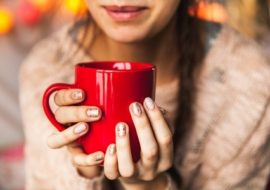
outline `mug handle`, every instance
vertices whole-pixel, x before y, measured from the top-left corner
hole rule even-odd
[[[54,83],[56,84],[53,84],[47,88],[43,96],[43,101],[42,99],[43,107],[44,111],[46,115],[49,120],[59,131],[63,131],[65,128],[66,130],[65,126],[60,123],[56,120],[54,115],[50,107],[49,103],[49,99],[52,93],[54,93],[56,91],[64,89],[69,89],[74,88],[74,85],[70,84],[58,83]]]

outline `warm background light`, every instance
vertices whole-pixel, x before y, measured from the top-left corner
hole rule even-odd
[[[191,7],[190,12],[191,15],[195,15],[199,18],[210,22],[223,23],[227,21],[227,13],[225,7],[219,3],[214,2],[210,2],[210,3],[204,1],[200,1],[196,7]]]
[[[4,8],[0,7],[0,35],[3,34],[5,34],[11,31],[14,25],[14,20],[12,14],[12,12]]]
[[[55,2],[54,0],[30,0],[30,2],[34,5],[42,12],[46,12],[50,10],[53,6]]]
[[[18,19],[24,24],[30,26],[37,24],[39,22],[41,15],[41,14],[38,8],[29,2],[24,2],[20,4],[17,10],[18,11],[17,16],[18,14]]]
[[[86,12],[87,11],[87,7],[84,1],[82,0],[65,0],[64,5],[65,9],[72,14],[76,15],[77,14],[82,14]]]

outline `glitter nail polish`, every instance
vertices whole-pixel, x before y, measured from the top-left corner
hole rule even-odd
[[[133,103],[131,109],[132,107],[132,110],[133,114],[137,116],[141,116],[142,112],[140,105],[137,103]]]
[[[120,122],[117,126],[117,133],[118,137],[124,137],[126,134],[126,128],[125,124],[121,123]]]

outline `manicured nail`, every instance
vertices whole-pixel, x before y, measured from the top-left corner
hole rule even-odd
[[[77,100],[81,100],[83,98],[83,94],[82,91],[78,90],[73,92],[72,91],[71,97],[72,95],[72,99]]]
[[[103,158],[103,154],[99,154],[95,155],[95,161],[99,161],[103,160],[104,156]]]
[[[88,108],[86,111],[86,115],[89,117],[99,117],[100,113],[99,109],[95,108]]]
[[[87,125],[83,123],[82,123],[78,125],[77,125],[74,130],[75,135],[76,134],[79,134],[84,133],[87,129]]]
[[[124,137],[126,134],[126,125],[124,123],[120,123],[118,124],[117,125],[117,130],[116,130],[118,137]]]
[[[147,109],[149,110],[153,110],[155,107],[155,105],[152,99],[148,97],[145,99],[145,104]]]
[[[113,156],[114,155],[116,151],[116,147],[115,144],[111,144],[109,147],[109,155]]]
[[[132,110],[133,114],[139,117],[140,115],[141,117],[142,111],[140,105],[137,103],[133,103],[132,106]]]

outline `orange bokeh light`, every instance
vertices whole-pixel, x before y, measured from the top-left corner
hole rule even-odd
[[[46,12],[50,10],[53,6],[53,3],[56,1],[48,0],[30,0],[31,3],[35,6],[42,12]]]
[[[207,3],[203,1],[200,1],[196,7],[192,7],[190,10],[190,14],[199,18],[203,20],[206,20],[212,22],[222,23],[226,22],[227,18],[227,14],[226,10],[224,6],[218,3],[212,2],[214,3]]]
[[[78,14],[82,14],[86,12],[87,11],[87,7],[84,1],[82,0],[65,0],[64,6],[66,10],[70,13],[74,14],[74,15]]]
[[[2,34],[6,34],[11,31],[14,26],[14,19],[11,12],[5,8],[1,8],[0,6],[0,35]]]

